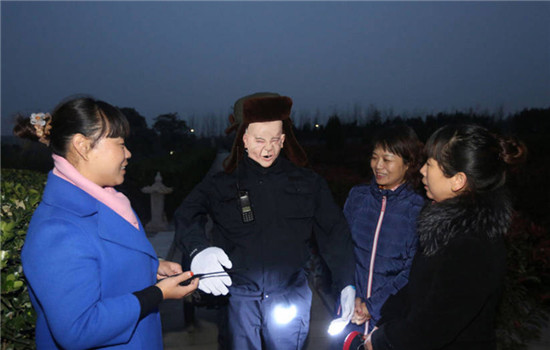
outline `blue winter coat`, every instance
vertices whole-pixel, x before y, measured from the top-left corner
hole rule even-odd
[[[417,248],[418,240],[416,232],[416,221],[420,211],[424,204],[423,197],[411,190],[409,186],[403,185],[393,191],[379,189],[375,181],[368,185],[359,185],[352,188],[345,203],[344,210],[352,235],[356,263],[355,280],[357,291],[357,296],[363,299],[372,317],[370,328],[379,320],[382,306],[388,297],[394,294],[407,284],[412,260]],[[367,299],[367,290],[372,248],[376,229],[382,207],[383,197],[386,197],[386,207],[379,236],[375,260],[371,297]]]
[[[37,312],[36,341],[37,349],[81,349],[110,347],[110,349],[136,349],[151,350],[162,349],[162,334],[159,312],[152,312],[139,322],[140,304],[133,292],[141,290],[156,283],[158,260],[154,250],[144,233],[141,223],[138,230],[108,207],[72,184],[50,173],[42,200],[31,221],[22,253],[23,268],[28,282],[32,304]]]

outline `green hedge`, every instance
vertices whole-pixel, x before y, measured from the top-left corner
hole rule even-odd
[[[1,208],[1,286],[2,350],[15,349],[35,349],[34,332],[36,316],[30,301],[21,265],[20,255],[31,216],[40,201],[46,180],[46,174],[23,170],[2,169],[1,194],[2,203]]]

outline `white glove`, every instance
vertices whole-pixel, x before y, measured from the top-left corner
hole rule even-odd
[[[200,279],[198,288],[206,293],[210,293],[216,296],[221,295],[226,295],[229,291],[227,287],[231,285],[232,283],[231,279],[224,269],[224,267],[231,268],[232,264],[225,252],[221,248],[215,247],[210,247],[201,251],[192,259],[190,268],[195,275],[200,274],[206,274],[220,272],[219,274],[207,275]]]
[[[355,303],[356,291],[354,286],[348,285],[341,292],[340,300],[341,308],[341,317],[333,320],[330,324],[327,332],[331,335],[336,335],[343,331],[344,329],[350,321],[354,311]]]

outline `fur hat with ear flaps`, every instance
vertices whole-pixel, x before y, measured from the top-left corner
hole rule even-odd
[[[227,134],[234,130],[237,130],[235,138],[230,155],[224,160],[223,165],[226,172],[231,173],[237,167],[237,162],[242,160],[245,152],[244,147],[243,136],[249,124],[259,122],[267,122],[279,120],[283,121],[283,134],[285,134],[285,138],[283,150],[287,158],[296,165],[301,167],[307,165],[307,157],[305,152],[295,138],[290,117],[292,102],[292,98],[272,93],[257,93],[240,98],[234,105],[234,113],[229,116],[229,120],[231,124],[226,130]]]

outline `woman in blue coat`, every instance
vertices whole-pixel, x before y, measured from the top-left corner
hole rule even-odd
[[[112,187],[123,183],[126,166],[131,155],[123,142],[129,131],[129,125],[122,112],[107,103],[89,98],[79,98],[62,103],[51,115],[42,113],[32,114],[30,118],[20,117],[14,130],[17,135],[46,143],[53,152],[54,169],[50,172],[42,200],[32,218],[22,252],[23,269],[29,285],[31,300],[37,313],[36,344],[38,349],[87,349],[92,348],[133,349],[163,349],[160,318],[157,306],[164,299],[181,298],[195,290],[198,284],[196,278],[187,286],[178,285],[192,276],[191,272],[184,273],[178,263],[159,261],[126,197]]]
[[[357,293],[354,315],[344,334],[354,331],[364,333],[373,329],[380,316],[380,309],[389,296],[394,294],[407,284],[410,267],[418,242],[415,231],[417,217],[424,203],[424,197],[414,191],[420,185],[420,175],[418,171],[422,163],[422,146],[415,133],[411,128],[404,126],[396,126],[382,129],[374,138],[370,163],[373,174],[372,183],[352,187],[343,209],[352,234],[356,261],[355,274],[355,282]]]

